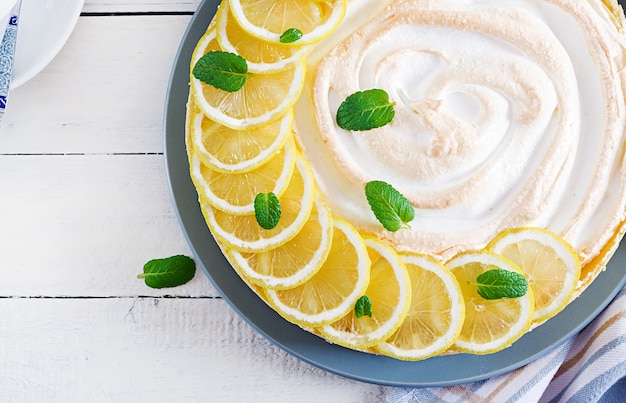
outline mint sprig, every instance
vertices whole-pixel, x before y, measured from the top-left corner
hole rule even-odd
[[[201,57],[196,63],[192,71],[193,76],[199,80],[216,88],[229,92],[235,92],[241,89],[245,84],[248,77],[248,64],[244,58],[233,53],[218,51],[210,51]]]
[[[469,284],[478,287],[478,294],[482,297],[488,300],[492,300],[506,298],[516,298],[524,296],[528,290],[528,281],[522,274],[504,269],[492,269],[481,274],[477,277],[476,282],[469,282]]]
[[[302,31],[296,28],[289,28],[281,35],[279,41],[282,43],[286,44],[295,42],[301,39],[303,35]]]
[[[255,215],[257,222],[263,229],[270,230],[274,228],[278,225],[280,219],[281,213],[280,203],[276,195],[272,191],[267,193],[259,193],[255,198],[254,203]]]
[[[143,273],[137,275],[138,278],[143,279],[146,285],[152,288],[164,288],[175,287],[186,283],[194,277],[196,268],[194,260],[189,257],[182,255],[177,255],[166,258],[149,260],[143,267]]]
[[[363,131],[381,127],[391,122],[395,115],[395,102],[391,102],[387,93],[381,89],[371,89],[354,93],[348,97],[342,103],[338,109],[336,117],[337,124],[342,128],[346,130],[357,131]]]
[[[366,316],[372,317],[372,302],[370,298],[364,295],[362,296],[356,301],[354,311],[355,309],[355,317],[360,318]]]
[[[391,185],[383,181],[370,181],[365,186],[365,194],[372,211],[383,227],[389,231],[394,232],[402,228],[409,228],[408,223],[414,219],[415,215],[415,210],[410,201],[399,192]]]

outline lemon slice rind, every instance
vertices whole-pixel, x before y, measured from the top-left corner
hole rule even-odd
[[[356,318],[353,309],[344,317],[335,322],[323,326],[317,329],[328,341],[347,347],[357,349],[365,349],[376,345],[385,340],[399,328],[410,307],[411,295],[410,279],[406,267],[397,254],[389,245],[373,238],[365,237],[364,240],[369,251],[372,250],[388,263],[393,272],[393,276],[397,283],[398,289],[397,301],[389,318],[381,323],[378,318],[374,317],[372,322],[376,322],[374,329],[368,332],[359,333],[360,328],[358,321],[362,320],[366,321],[370,319],[366,317]],[[375,287],[376,273],[370,272],[370,286]],[[372,300],[374,316],[376,316],[376,300]],[[364,294],[368,296],[369,285]],[[350,330],[344,330],[344,327],[350,327]]]
[[[346,0],[335,0],[331,14],[325,21],[314,29],[306,33],[294,44],[301,45],[308,45],[320,41],[329,35],[341,22],[346,12]],[[258,26],[249,21],[246,15],[240,0],[229,0],[229,2],[233,15],[241,27],[250,34],[260,39],[273,43],[280,43],[280,39],[282,32],[273,32]]]
[[[426,311],[426,315],[432,315],[432,310],[437,308],[430,302],[434,297],[427,294],[430,290],[423,290],[414,283],[420,282],[420,278],[412,275],[412,270],[418,269],[429,272],[429,276],[436,276],[438,283],[442,284],[449,299],[449,308],[445,306],[440,308],[447,309],[445,315],[449,317],[448,329],[439,334],[431,343],[420,348],[401,348],[393,340],[397,333],[401,332],[403,327],[407,327],[413,341],[416,327],[423,326],[429,337],[435,334],[427,322],[428,318],[418,317],[412,317],[412,308],[400,327],[390,338],[376,345],[375,349],[381,353],[398,359],[415,361],[426,359],[444,352],[454,344],[462,328],[465,314],[465,307],[461,290],[457,280],[445,266],[429,256],[410,253],[400,253],[400,257],[404,262],[411,276],[412,282],[412,296],[411,307]]]
[[[240,215],[254,214],[254,198],[258,193],[265,192],[273,192],[278,198],[284,193],[291,180],[295,164],[297,152],[294,141],[291,137],[285,144],[283,149],[282,166],[279,174],[272,183],[272,188],[259,191],[249,195],[249,202],[245,204],[234,204],[223,196],[216,194],[202,173],[203,166],[196,152],[192,152],[190,163],[190,169],[192,180],[201,198],[205,200],[214,207],[229,214]],[[241,181],[241,187],[253,186],[249,183],[254,182],[254,178],[265,174],[264,167],[268,167],[272,168],[276,157],[255,170],[247,172],[235,174],[226,174],[215,171],[211,173],[217,176],[232,179],[247,178]],[[237,194],[244,193],[249,193],[249,189],[232,189],[232,187],[226,191],[233,191]],[[210,167],[203,168],[210,171]]]
[[[229,19],[230,9],[228,0],[221,3],[218,10],[216,20],[216,29],[217,39],[220,46],[224,51],[238,54],[246,59],[248,63],[248,72],[264,74],[283,71],[294,66],[298,62],[304,58],[313,50],[313,46],[289,46],[282,44],[274,44],[275,47],[281,47],[287,50],[291,55],[287,57],[277,57],[275,61],[270,63],[266,62],[258,62],[252,61],[250,56],[241,54],[242,50],[237,49],[236,45],[231,42],[228,35]],[[229,23],[239,24],[236,20]],[[261,44],[263,41],[255,37]],[[246,35],[250,35],[245,29]]]
[[[581,265],[580,260],[575,250],[559,236],[543,228],[524,227],[502,231],[486,248],[500,255],[509,246],[527,241],[535,241],[555,252],[563,265],[554,262],[560,267],[566,267],[561,290],[556,296],[551,296],[551,302],[544,306],[535,304],[534,322],[540,323],[554,316],[564,308],[571,300],[580,279]],[[529,283],[534,284],[533,289],[536,299],[541,292],[531,273],[526,273],[529,277]],[[508,254],[503,255],[515,263],[525,272],[524,265]],[[545,255],[542,260],[545,261]]]
[[[354,227],[346,221],[333,217],[333,241],[331,245],[331,255],[336,247],[334,239],[341,232],[348,241],[357,259],[354,269],[355,280],[349,293],[331,307],[316,313],[308,313],[284,303],[281,297],[281,292],[289,292],[293,289],[283,291],[279,290],[265,289],[266,300],[279,314],[289,321],[304,327],[316,327],[333,322],[342,317],[353,308],[357,300],[363,293],[368,286],[370,275],[370,261],[365,243]],[[335,270],[327,266],[328,259],[313,277],[299,286],[305,288],[310,281],[315,281],[317,276],[321,274],[323,270]],[[319,301],[318,296],[313,295],[316,304],[325,302]],[[331,284],[324,284],[331,287]]]
[[[206,116],[223,125],[236,130],[241,130],[247,128],[253,128],[269,124],[281,118],[297,101],[304,85],[306,65],[302,59],[291,68],[284,71],[268,74],[252,75],[242,89],[233,93],[229,93],[212,87],[204,83],[190,74],[190,82],[191,92],[195,104]],[[273,78],[283,76],[291,71],[289,87],[285,94],[281,94],[277,104],[273,108],[255,115],[238,117],[226,112],[234,102],[242,104],[234,110],[249,110],[245,105],[260,105],[258,100],[249,100],[244,93],[252,80],[262,80],[266,83],[270,83]],[[193,54],[191,65],[195,66],[196,62],[203,56],[205,50],[210,47],[211,41],[217,42],[215,29],[211,29],[200,40]],[[203,93],[204,86],[218,94],[216,101],[217,105],[212,105],[206,98]],[[258,92],[252,91],[251,93],[260,96]],[[274,96],[271,91],[264,93]]]
[[[279,121],[273,123],[271,128],[276,130],[276,134],[272,142],[265,148],[260,151],[252,158],[245,160],[241,160],[234,163],[227,163],[221,160],[216,156],[209,152],[204,144],[204,138],[207,134],[203,132],[202,123],[204,119],[209,119],[198,110],[191,116],[190,131],[194,149],[203,163],[214,170],[225,173],[238,173],[250,171],[262,165],[275,156],[277,151],[283,146],[292,133],[293,118],[293,113],[290,109]],[[241,131],[233,130],[233,136],[243,135]],[[253,129],[256,130],[263,130],[263,128]]]
[[[264,230],[254,222],[254,215],[230,215],[231,219],[235,220],[239,217],[248,220],[248,225],[253,225],[258,236],[257,239],[252,240],[242,239],[221,227],[216,219],[216,212],[210,204],[201,198],[200,203],[202,212],[209,227],[214,236],[228,247],[245,252],[260,252],[275,248],[285,243],[294,238],[307,221],[313,208],[316,190],[312,173],[308,165],[302,156],[298,155],[295,162],[296,171],[292,177],[292,182],[294,176],[300,175],[304,188],[297,214],[288,226],[282,227],[273,234],[266,234]],[[287,188],[284,194],[288,192]]]
[[[470,280],[463,277],[464,266],[477,263],[485,267],[479,274],[491,268],[497,268],[521,273],[520,269],[506,258],[486,250],[463,252],[453,258],[445,264],[456,277],[464,294],[466,316],[461,333],[454,344],[454,348],[460,351],[476,354],[488,354],[496,352],[508,347],[525,334],[532,323],[534,311],[534,298],[531,286],[526,293],[523,297],[498,300],[485,300],[478,294],[474,286],[466,285]],[[470,320],[474,313],[472,310],[481,312],[489,309],[489,305],[501,304],[515,304],[516,313],[515,321],[504,334],[489,342],[473,342],[466,339],[464,332],[468,331],[473,334],[485,331],[492,335],[492,330],[485,330],[484,324]],[[476,281],[474,276],[470,281]],[[481,313],[476,316],[480,317]]]
[[[313,276],[320,268],[328,255],[331,246],[333,225],[332,224],[332,216],[321,195],[317,195],[315,202],[314,212],[309,220],[314,220],[317,224],[313,223],[310,225],[319,225],[320,237],[319,246],[310,257],[306,264],[299,268],[290,276],[279,277],[267,274],[261,273],[250,265],[248,259],[239,251],[228,249],[226,251],[231,262],[238,270],[253,283],[263,287],[274,289],[286,289],[295,287],[305,282]],[[276,249],[263,252],[264,253],[271,253]],[[298,233],[293,241],[297,241]]]

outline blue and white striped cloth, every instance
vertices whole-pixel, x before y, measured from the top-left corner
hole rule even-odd
[[[387,396],[387,403],[448,402],[576,402],[584,403],[597,402],[626,402],[626,288],[621,291],[607,308],[579,334],[567,341],[545,356],[513,372],[480,382],[439,388],[425,388],[421,389],[397,388],[390,391]]]

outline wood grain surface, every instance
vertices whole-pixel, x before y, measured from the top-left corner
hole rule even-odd
[[[14,91],[0,129],[0,257],[0,402],[384,402],[384,387],[362,383],[324,372],[298,360],[272,345],[240,319],[217,293],[200,271],[190,283],[173,289],[153,290],[135,277],[148,259],[191,253],[173,211],[164,166],[162,128],[165,93],[173,60],[182,36],[199,1],[151,0],[87,0],[74,32],[57,57],[38,75]]]

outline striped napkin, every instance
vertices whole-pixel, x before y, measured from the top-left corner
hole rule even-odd
[[[579,334],[563,343],[547,355],[510,373],[486,380],[467,384],[437,388],[394,388],[386,395],[388,403],[451,402],[577,402],[585,403],[594,402],[626,402],[626,288],[621,291],[607,308]]]

